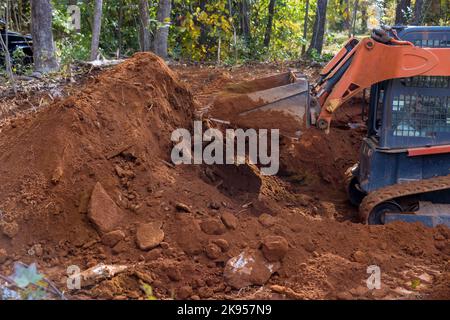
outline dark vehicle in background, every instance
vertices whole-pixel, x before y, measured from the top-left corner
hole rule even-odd
[[[8,46],[8,50],[10,54],[11,58],[13,64],[28,64],[33,63],[32,38],[30,35],[23,35],[17,32],[6,30],[6,23],[0,19],[0,34],[4,41]],[[3,65],[5,60],[4,47],[0,44],[0,64]],[[17,49],[20,49],[24,52],[18,57],[14,58],[14,53]]]

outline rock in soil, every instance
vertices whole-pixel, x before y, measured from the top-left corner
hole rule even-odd
[[[17,223],[13,221],[14,222],[1,222],[0,228],[1,226],[1,231],[8,237],[12,239],[17,235],[19,231],[19,227]]]
[[[210,235],[221,235],[225,233],[226,229],[224,225],[220,220],[212,218],[206,220],[201,222],[200,226],[202,231],[207,234]]]
[[[113,247],[120,241],[124,239],[125,237],[125,235],[123,231],[119,230],[114,230],[116,231],[112,231],[104,235],[101,239],[102,243],[107,246],[112,248]]]
[[[273,262],[279,261],[283,259],[286,254],[288,250],[288,244],[287,240],[283,237],[279,236],[268,236],[263,239],[262,246],[262,251],[264,256],[268,261]]]
[[[185,300],[191,297],[193,293],[193,291],[191,287],[189,286],[181,286],[177,291],[177,293],[176,298],[181,300]]]
[[[252,285],[264,285],[270,278],[273,273],[279,269],[280,265],[279,263],[271,263],[267,261],[259,250],[247,249],[239,255],[229,259],[225,266],[224,277],[227,284],[236,289],[238,289]]]
[[[161,228],[163,224],[160,222],[154,222],[150,223],[144,224],[138,227],[136,233],[136,241],[140,249],[146,251],[154,248],[160,244],[163,240],[165,235]]]
[[[176,209],[181,212],[183,212],[190,213],[191,211],[191,210],[188,205],[187,205],[183,203],[177,203],[176,205]]]
[[[208,258],[213,259],[211,260],[217,259],[221,256],[222,252],[221,248],[217,245],[213,243],[209,243],[205,249],[206,254]]]
[[[266,227],[270,227],[276,224],[277,220],[276,218],[268,214],[264,213],[265,214],[260,215],[258,219],[258,220],[262,225]]]
[[[238,220],[232,213],[228,212],[224,212],[221,217],[221,219],[223,223],[227,228],[232,229],[236,229],[238,224]]]
[[[0,249],[0,264],[4,263],[8,258],[7,251],[4,249]]]
[[[100,233],[106,233],[111,231],[117,228],[122,219],[122,213],[120,209],[116,204],[110,197],[104,189],[100,182],[97,182],[92,192],[91,198],[88,210],[88,216],[91,221],[95,226]]]

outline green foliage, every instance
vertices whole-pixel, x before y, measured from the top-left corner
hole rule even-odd
[[[303,34],[306,6],[306,0],[276,0],[270,45],[266,47],[264,41],[269,15],[268,9],[270,0],[247,0],[248,8],[249,34],[244,34],[244,16],[241,6],[244,0],[172,0],[171,24],[169,35],[169,53],[172,58],[199,62],[218,61],[227,64],[240,63],[251,60],[299,60],[303,45],[308,47],[316,14],[317,0],[310,0],[309,14],[306,18],[308,26],[305,38]],[[349,34],[368,35],[368,25],[385,24],[394,24],[396,4],[396,0],[328,0],[326,30],[323,56],[312,55],[313,61],[326,59],[328,53],[335,53],[348,38]],[[103,10],[100,52],[106,57],[129,56],[140,50],[139,32],[141,24],[137,0],[109,0],[103,2]],[[81,29],[78,33],[70,28],[70,19],[67,10],[69,0],[52,0],[54,33],[59,57],[64,65],[76,60],[86,60],[89,56],[91,40],[92,16],[94,1],[76,1],[81,11]],[[450,7],[447,0],[425,1],[423,24],[446,25],[450,24]],[[24,1],[21,9],[26,18],[20,24],[11,19],[11,26],[24,32],[29,27],[30,1]],[[159,24],[156,19],[159,1],[149,1],[150,31],[152,38]],[[411,21],[415,9],[411,7],[404,12],[406,18]],[[19,4],[12,4],[14,10],[19,10]],[[16,72],[25,72],[19,67]]]
[[[48,283],[44,279],[44,275],[40,274],[37,269],[36,264],[32,264],[28,266],[17,262],[14,266],[14,274],[10,277],[10,281],[14,284],[14,288],[5,287],[0,285],[0,300],[38,300],[54,298],[50,293]]]

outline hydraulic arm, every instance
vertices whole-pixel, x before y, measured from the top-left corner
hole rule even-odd
[[[414,46],[411,42],[397,40],[384,34],[381,38],[376,35],[371,38],[365,38],[360,41],[354,38],[350,39],[337,55],[328,63],[321,73],[321,77],[317,84],[313,87],[312,94],[320,108],[318,118],[313,120],[321,130],[329,130],[333,112],[352,97],[374,84],[390,79],[418,76],[450,76],[450,48],[422,48]]]

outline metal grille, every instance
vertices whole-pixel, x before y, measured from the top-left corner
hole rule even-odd
[[[449,88],[450,90],[450,77],[436,76],[415,76],[417,77],[403,78],[402,77],[401,82],[404,86],[409,87],[435,88]]]
[[[450,47],[450,40],[444,39],[418,39],[413,42],[415,46],[423,47],[442,48]]]
[[[394,136],[409,137],[432,137],[441,132],[446,132],[450,133],[450,97],[444,97],[413,95],[400,95],[394,97],[392,105],[392,128]]]

